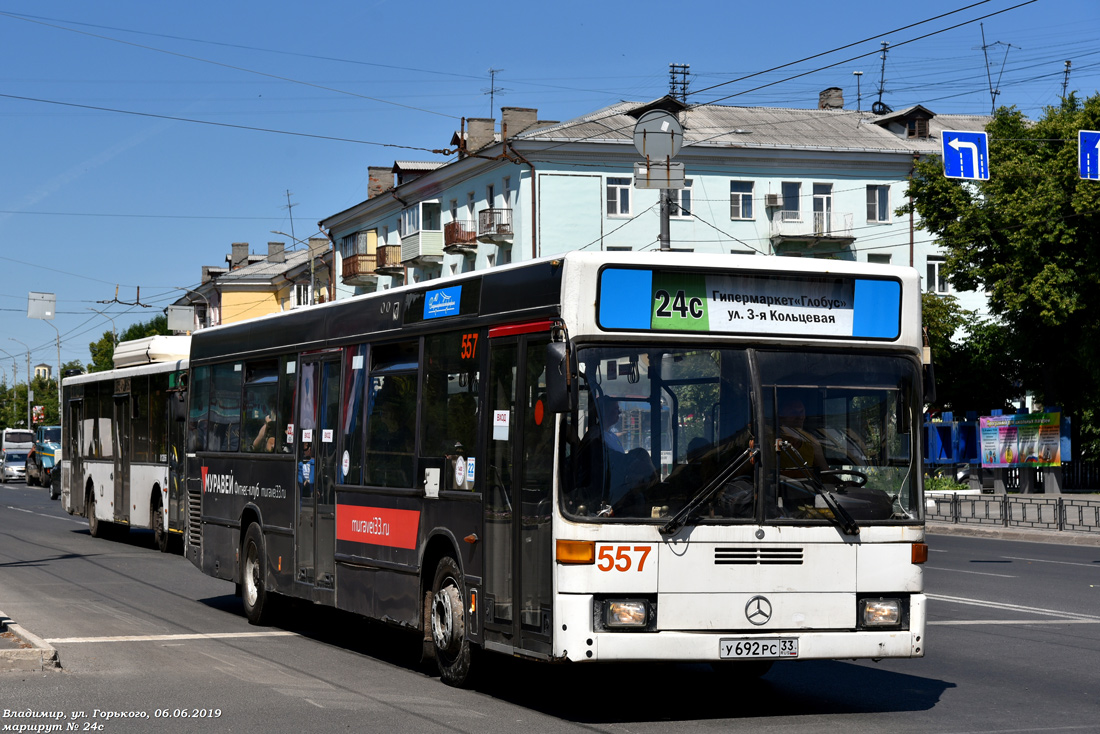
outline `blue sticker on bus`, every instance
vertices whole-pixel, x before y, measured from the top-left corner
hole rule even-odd
[[[426,320],[459,314],[462,285],[430,291],[426,293],[423,318]]]

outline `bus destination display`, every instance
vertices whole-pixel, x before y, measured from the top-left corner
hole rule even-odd
[[[895,339],[900,335],[901,289],[899,281],[828,275],[805,276],[746,273],[705,273],[608,268],[600,273],[599,322],[603,329],[682,331],[803,336],[808,337],[849,337]]]

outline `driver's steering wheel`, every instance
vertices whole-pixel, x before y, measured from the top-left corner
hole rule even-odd
[[[817,472],[822,478],[827,477],[837,477],[837,481],[842,485],[853,485],[857,487],[863,487],[866,483],[868,479],[867,475],[861,472],[850,469],[822,469]],[[853,481],[846,477],[854,477]]]

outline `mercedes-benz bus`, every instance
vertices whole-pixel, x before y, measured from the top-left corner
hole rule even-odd
[[[420,631],[446,683],[467,682],[474,648],[547,661],[693,661],[754,675],[786,659],[918,658],[925,653],[924,528],[919,431],[924,377],[919,282],[913,269],[830,260],[668,253],[574,253],[417,284],[198,332],[191,339],[186,489],[198,520],[189,525],[186,554],[205,573],[237,584],[250,622],[264,624],[281,597],[306,599]]]

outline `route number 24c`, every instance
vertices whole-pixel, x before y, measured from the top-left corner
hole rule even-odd
[[[652,548],[651,546],[631,546],[627,545],[617,546],[598,546],[597,553],[598,562],[596,567],[601,571],[607,572],[612,571],[627,572],[633,570],[639,572],[643,571],[646,560]]]

